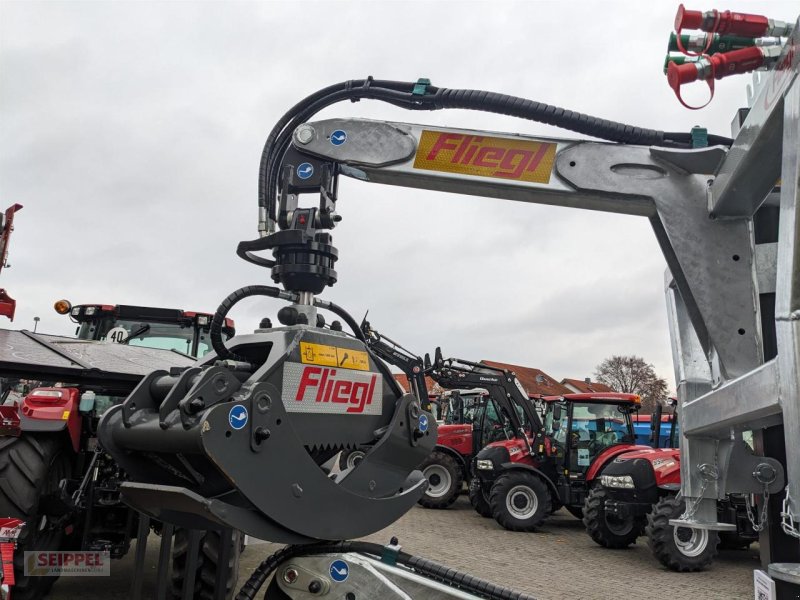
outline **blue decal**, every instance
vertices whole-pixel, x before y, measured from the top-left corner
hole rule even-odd
[[[426,415],[422,414],[419,418],[419,430],[424,433],[428,430],[428,424],[429,426],[428,418]]]
[[[237,404],[230,409],[229,414],[229,425],[235,430],[240,430],[246,426],[248,419],[248,412],[245,406],[240,404]]]
[[[309,179],[313,175],[314,171],[314,166],[307,162],[298,166],[296,171],[299,178],[303,180]]]
[[[341,560],[337,560],[331,563],[329,571],[332,579],[337,582],[344,582],[348,578],[349,572],[349,566],[345,561]]]
[[[347,133],[342,130],[336,130],[331,134],[330,139],[331,144],[335,146],[339,146],[344,144],[347,139]]]

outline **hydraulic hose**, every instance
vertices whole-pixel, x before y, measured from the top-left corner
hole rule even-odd
[[[345,309],[332,302],[315,298],[314,301],[315,306],[328,310],[341,317],[352,330],[355,337],[366,344],[367,342],[366,337],[356,321]]]
[[[282,159],[291,142],[292,133],[297,126],[328,106],[346,100],[374,99],[410,110],[428,110],[457,109],[476,110],[511,116],[543,123],[597,138],[618,143],[692,148],[691,133],[668,132],[629,125],[576,112],[527,99],[487,91],[438,88],[424,81],[404,82],[370,79],[352,80],[329,86],[309,96],[297,104],[280,119],[267,138],[262,154],[259,171],[258,192],[259,207],[274,225],[277,219],[276,198]],[[709,134],[707,142],[711,145],[732,145],[732,139]]]
[[[274,286],[253,285],[241,288],[233,292],[222,301],[215,313],[210,326],[209,334],[212,347],[220,360],[232,360],[240,362],[250,362],[249,359],[236,354],[227,348],[222,337],[222,332],[225,319],[230,310],[240,301],[248,297],[257,296],[264,296],[295,301],[295,294],[284,291]],[[366,338],[355,320],[345,309],[332,302],[315,298],[313,303],[319,307],[332,312],[343,319],[352,330],[356,338],[366,343]]]
[[[222,329],[227,315],[234,305],[245,298],[258,295],[277,298],[289,294],[276,287],[260,285],[253,285],[238,289],[225,298],[217,309],[212,320],[209,333],[212,347],[220,360],[232,360],[249,363],[249,359],[236,354],[227,348],[222,337]]]
[[[359,553],[369,555],[376,558],[383,556],[385,549],[382,545],[366,542],[356,542],[345,541],[316,544],[287,546],[264,560],[255,570],[236,596],[234,600],[254,600],[259,590],[281,563],[292,558],[317,554],[330,554]],[[449,568],[432,561],[403,552],[398,552],[394,558],[396,562],[426,577],[454,588],[466,591],[486,600],[536,600],[529,596]]]

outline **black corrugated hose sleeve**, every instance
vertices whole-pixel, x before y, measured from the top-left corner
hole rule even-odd
[[[663,131],[637,127],[591,116],[569,110],[530,100],[498,93],[476,90],[442,89],[435,92],[435,103],[437,108],[478,110],[507,115],[540,122],[605,140],[630,144],[645,145],[663,145],[665,140]]]
[[[260,285],[254,285],[241,288],[233,292],[225,298],[217,309],[212,320],[209,333],[212,347],[220,360],[233,360],[243,362],[249,362],[249,360],[232,352],[226,347],[222,338],[222,330],[226,316],[235,304],[247,297],[258,295],[272,297],[278,297],[281,290],[276,287]]]
[[[263,561],[256,569],[236,596],[235,600],[253,600],[261,587],[282,562],[294,557],[328,553],[339,554],[350,552],[360,553],[379,557],[383,554],[384,546],[367,542],[345,542],[330,542],[318,544],[287,546]],[[398,563],[403,565],[426,577],[444,584],[476,595],[487,600],[535,600],[535,598],[460,572],[426,559],[414,556],[404,552],[399,552],[396,559]]]

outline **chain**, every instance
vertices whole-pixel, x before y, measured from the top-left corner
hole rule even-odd
[[[754,531],[757,533],[762,531],[765,527],[767,523],[767,512],[769,495],[768,486],[764,484],[763,501],[760,514],[758,517],[758,523],[752,512],[751,507],[751,495],[749,494],[745,496],[746,509],[746,513]]]
[[[680,520],[690,521],[697,511],[707,486],[708,480],[703,477],[702,483],[697,498],[693,498],[685,497],[685,510]]]
[[[796,523],[790,511],[790,498],[789,487],[787,484],[786,491],[786,495],[783,501],[781,515],[781,527],[785,534],[800,539],[800,524]]]
[[[695,498],[685,497],[685,510],[680,520],[690,521],[696,513],[702,501],[709,482],[717,480],[719,476],[718,470],[716,464],[712,465],[705,463],[698,466],[698,471],[700,472],[702,479],[701,487]],[[716,462],[716,453],[715,455],[715,464]]]

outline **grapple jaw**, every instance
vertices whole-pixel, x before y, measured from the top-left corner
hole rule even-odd
[[[179,372],[156,371],[145,377],[123,404],[108,410],[100,423],[100,442],[128,473],[130,481],[122,486],[124,498],[136,508],[155,517],[181,525],[208,528],[233,527],[260,538],[278,542],[293,543],[361,537],[384,528],[411,508],[424,492],[427,482],[416,468],[430,452],[436,443],[436,424],[431,414],[423,411],[416,396],[402,393],[388,369],[361,341],[341,333],[303,325],[298,325],[235,338],[230,346],[239,355],[253,357],[256,369],[206,358],[201,365]],[[365,458],[351,469],[338,473],[322,466],[343,447],[370,446]]]

